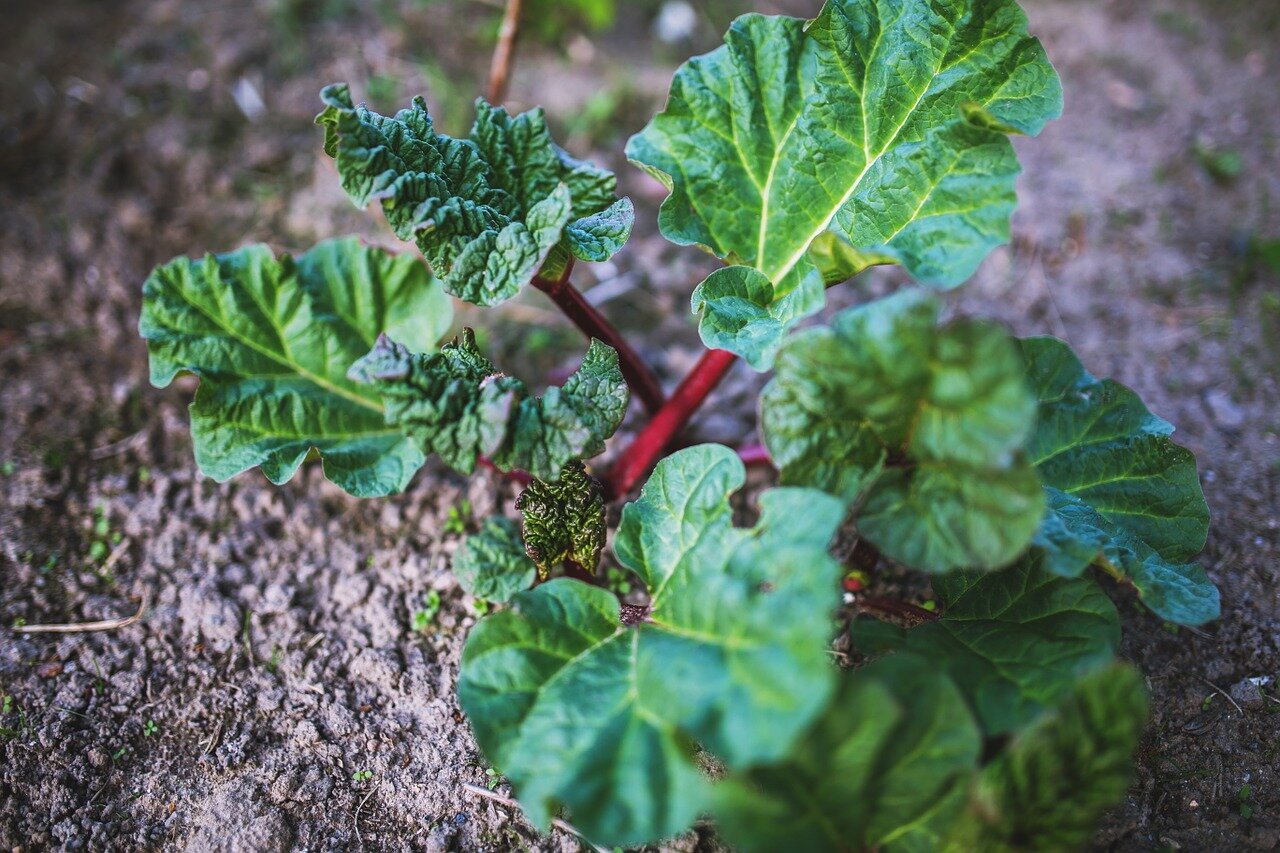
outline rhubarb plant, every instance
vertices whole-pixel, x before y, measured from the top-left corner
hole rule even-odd
[[[392,233],[418,250],[399,254],[346,237],[291,257],[259,246],[161,265],[144,284],[141,326],[157,387],[186,371],[200,379],[190,411],[196,464],[219,482],[256,467],[281,484],[313,457],[331,481],[358,498],[401,493],[431,456],[462,475],[484,465],[523,485],[510,514],[495,515],[457,547],[452,567],[463,590],[494,605],[466,639],[457,694],[482,752],[508,780],[535,826],[565,819],[596,845],[655,843],[704,820],[741,850],[1072,849],[1086,844],[1100,814],[1123,794],[1146,713],[1142,678],[1116,658],[1123,610],[1193,627],[1219,617],[1218,592],[1195,558],[1205,544],[1209,518],[1192,457],[1129,388],[1091,375],[1062,340],[1014,337],[998,324],[953,315],[937,292],[959,286],[1008,235],[1018,163],[1010,136],[1036,134],[1061,111],[1060,81],[1014,0],[828,0],[813,20],[749,14],[732,23],[722,47],[680,66],[664,109],[626,145],[629,160],[668,189],[656,223],[666,240],[707,250],[724,264],[688,294],[707,352],[669,394],[626,339],[571,283],[575,263],[608,260],[628,242],[636,212],[610,171],[574,158],[554,143],[540,109],[514,115],[481,99],[466,139],[438,133],[421,98],[391,117],[356,104],[346,84],[325,88],[318,123],[344,189],[358,207],[377,202]],[[452,298],[492,307],[530,286],[544,293],[589,339],[580,367],[541,394],[485,356],[472,329],[455,329]],[[762,448],[697,445],[669,452],[719,381],[736,364],[773,373],[759,400]],[[881,264],[897,264],[916,284],[796,328],[824,308],[825,290]],[[773,465],[777,486],[744,490],[747,462]],[[633,397],[644,411],[607,456]],[[623,594],[606,579],[620,570],[637,579]],[[842,590],[841,578],[853,569],[868,580]]]

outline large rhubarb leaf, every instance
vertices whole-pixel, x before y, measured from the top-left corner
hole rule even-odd
[[[835,675],[824,654],[839,568],[825,551],[844,513],[840,502],[811,489],[775,489],[760,496],[760,520],[754,529],[734,528],[729,497],[746,480],[742,464],[728,448],[706,445],[683,450],[661,461],[638,500],[626,506],[614,548],[620,563],[640,576],[651,594],[648,612],[624,611],[610,592],[567,579],[554,580],[514,597],[510,609],[483,620],[472,633],[464,650],[458,694],[484,753],[513,783],[531,820],[544,827],[557,808],[566,806],[575,825],[598,843],[623,844],[665,837],[685,829],[709,803],[711,784],[693,753],[698,743],[734,770],[781,759],[828,699]]]
[[[379,396],[345,377],[347,369],[385,331],[424,349],[432,348],[453,320],[450,300],[418,259],[390,254],[350,238],[322,243],[298,258],[275,257],[267,246],[257,245],[200,260],[180,258],[156,269],[145,283],[140,332],[148,342],[152,383],[165,388],[179,371],[190,371],[202,379],[190,411],[195,455],[202,472],[220,481],[259,465],[273,483],[287,482],[312,450],[320,452],[327,477],[355,496],[379,496],[401,491],[425,459],[419,446],[386,422]]]
[[[1042,489],[1022,450],[1033,425],[1035,406],[1014,341],[995,325],[961,321],[938,328],[939,300],[920,291],[908,291],[838,315],[830,328],[813,329],[795,335],[780,353],[776,376],[761,396],[763,436],[785,484],[817,487],[850,502],[860,499],[859,531],[887,555],[912,567],[935,572],[964,568],[993,568],[1009,563],[1025,548],[1044,514]]]
[[[1119,383],[1090,376],[1066,344],[1053,338],[1034,338],[1021,341],[1029,378],[1039,400],[1039,419],[1029,448],[1048,495],[1049,511],[1035,541],[1047,554],[1047,567],[1060,575],[1075,576],[1094,563],[1118,578],[1132,583],[1146,605],[1165,620],[1196,626],[1219,616],[1219,593],[1201,566],[1193,561],[1207,541],[1208,514],[1193,454],[1169,440],[1173,425],[1150,413],[1136,394]]]
[[[982,736],[960,690],[928,660],[910,655],[895,655],[841,676],[842,684],[829,708],[783,763],[734,776],[717,788],[714,811],[723,832],[738,850],[754,851],[937,850],[963,810],[982,747]]]
[[[622,421],[629,397],[614,349],[593,339],[580,368],[560,387],[550,387],[541,398],[531,397],[523,381],[503,374],[481,353],[469,328],[459,338],[431,353],[417,353],[383,335],[373,349],[351,367],[350,378],[372,387],[385,403],[387,422],[414,439],[425,452],[434,452],[457,471],[470,474],[478,456],[487,456],[503,469],[524,469],[539,479],[556,480],[568,461],[597,455]]]
[[[325,128],[325,151],[335,158],[344,189],[360,208],[377,199],[397,237],[415,242],[451,294],[480,305],[492,305],[511,297],[533,278],[557,249],[594,262],[609,259],[628,239],[634,214],[629,200],[615,198],[616,179],[610,172],[571,158],[552,142],[541,109],[510,117],[503,109],[477,100],[476,119],[469,139],[456,139],[435,132],[422,98],[390,118],[353,103],[345,83],[322,90],[325,108],[315,120]]]
[[[627,156],[671,189],[658,219],[664,235],[675,243],[700,245],[730,263],[755,268],[773,287],[750,290],[758,322],[743,326],[741,305],[724,318],[720,300],[702,299],[704,333],[725,343],[724,329],[741,325],[743,341],[729,346],[763,369],[777,343],[796,312],[772,307],[821,268],[828,282],[850,276],[866,264],[895,261],[922,282],[948,288],[966,279],[992,248],[1008,240],[1018,163],[1007,134],[1035,134],[1061,111],[1061,84],[1038,42],[1027,35],[1025,17],[1014,0],[829,0],[814,21],[746,14],[731,25],[722,48],[689,61],[676,72],[665,110],[628,143]],[[830,232],[850,247],[846,252],[825,241],[811,258],[815,240]]]
[[[933,585],[943,609],[941,619],[907,630],[868,618],[859,618],[851,629],[856,644],[866,652],[900,649],[928,658],[938,670],[946,671],[967,695],[984,729],[991,735],[1012,731],[1056,704],[1082,674],[1111,659],[1120,640],[1119,618],[1113,603],[1097,585],[1081,578],[1062,578],[1043,570],[1043,558],[1035,553],[1013,567],[992,573],[960,572],[933,578]]]
[[[487,519],[479,532],[468,537],[453,558],[452,569],[461,586],[468,592],[478,598],[503,603],[519,592],[528,589],[536,578],[536,567],[525,551],[518,523],[501,515]]]
[[[1145,689],[1141,675],[1129,665],[1113,664],[1086,674],[1053,712],[1042,717],[1025,730],[1016,734],[1007,748],[979,774],[974,784],[968,813],[952,831],[944,849],[959,851],[1075,850],[1086,849],[1102,813],[1123,798],[1132,778],[1132,755],[1137,746],[1147,717]]]

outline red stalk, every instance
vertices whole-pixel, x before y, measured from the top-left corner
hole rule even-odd
[[[856,602],[860,611],[895,617],[911,622],[913,626],[926,622],[936,621],[940,618],[937,613],[911,603],[895,599],[876,597],[862,597]]]
[[[522,470],[514,470],[508,471],[504,470],[486,456],[481,455],[477,457],[477,462],[479,466],[497,473],[501,475],[506,479],[517,483],[522,486],[527,487],[532,481],[532,476],[528,473]]]
[[[568,273],[558,282],[535,277],[532,284],[548,296],[566,316],[586,335],[598,339],[618,352],[621,371],[629,386],[651,415],[662,408],[665,400],[662,390],[652,371],[612,324],[591,305],[586,300],[581,293],[568,282]]]
[[[738,449],[739,457],[745,466],[750,467],[756,466],[767,467],[773,467],[773,462],[766,448],[762,445],[752,445]]]
[[[632,490],[638,480],[650,470],[659,456],[719,383],[736,361],[736,355],[724,350],[710,350],[703,356],[676,390],[641,432],[625,450],[612,469],[609,480],[610,493],[613,498],[624,496]]]

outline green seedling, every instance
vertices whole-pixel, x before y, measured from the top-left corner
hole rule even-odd
[[[434,622],[440,610],[442,602],[439,592],[435,590],[429,590],[425,598],[424,606],[413,613],[412,618],[412,630],[417,633],[426,633]]]

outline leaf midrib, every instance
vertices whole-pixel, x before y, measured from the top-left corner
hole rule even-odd
[[[246,347],[287,368],[321,388],[356,404],[381,414],[385,414],[385,406],[368,398],[337,385],[330,380],[311,371],[299,364],[259,344],[251,338],[240,333],[198,301],[188,299],[188,304],[206,317],[228,337]],[[282,344],[285,339],[283,331],[268,312],[263,311],[263,316],[280,337]],[[258,299],[254,296],[255,304]]]
[[[912,105],[905,113],[901,121],[880,151],[872,159],[867,137],[868,129],[865,100],[867,85],[865,74],[860,87],[863,139],[863,155],[866,160],[865,166],[844,195],[823,219],[822,224],[803,240],[796,251],[781,267],[771,273],[763,269],[763,248],[767,220],[763,215],[768,206],[767,197],[762,206],[762,217],[760,247],[756,264],[770,281],[776,283],[782,280],[807,253],[812,242],[829,227],[832,220],[856,193],[866,176],[893,147],[942,73],[958,65],[988,42],[980,37],[971,49],[948,65],[946,51],[939,53],[936,66]],[[884,32],[883,27],[877,35],[863,65],[873,58]],[[990,104],[995,96],[994,92],[982,102],[984,107]],[[804,114],[803,102],[797,115],[797,123]],[[775,167],[781,153],[781,143],[775,155]],[[924,196],[926,201],[936,190],[936,186]],[[955,26],[950,39],[955,39]]]

